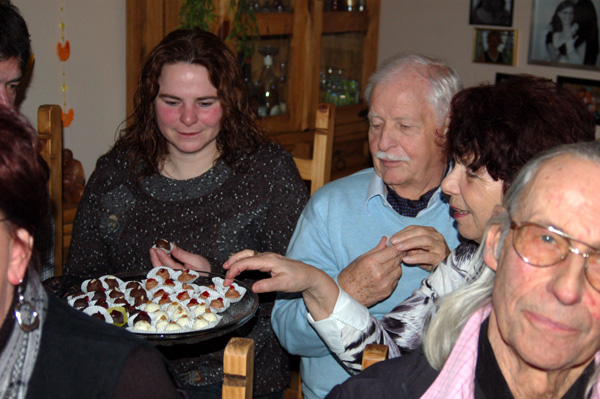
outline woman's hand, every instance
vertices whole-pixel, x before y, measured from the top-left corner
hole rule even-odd
[[[301,292],[307,307],[313,318],[318,321],[329,316],[333,310],[339,294],[339,289],[333,279],[323,271],[312,266],[274,253],[258,253],[252,250],[244,250],[233,255],[222,267],[227,270],[224,286],[229,286],[234,278],[244,271],[249,270],[255,270],[269,273],[271,277],[255,282],[252,287],[253,291],[257,293],[279,291],[291,293],[296,292]]]
[[[170,255],[163,250],[155,248],[150,248],[150,256],[153,267],[161,267],[165,266],[174,269],[188,269],[198,271],[211,271],[210,263],[205,257],[188,252],[178,247],[174,244],[172,244],[173,247]]]
[[[573,23],[570,28],[566,27],[565,26],[565,31],[568,31],[571,38],[575,40],[577,39],[578,35],[579,26],[578,23]]]

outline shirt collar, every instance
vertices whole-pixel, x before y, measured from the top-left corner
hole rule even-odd
[[[387,200],[387,194],[385,188],[385,184],[373,168],[368,188],[364,206],[366,214],[370,214],[368,208],[368,204],[370,200],[378,196],[380,196],[384,206],[389,208],[393,210],[392,206],[391,206]],[[432,206],[443,200],[443,196],[441,194],[441,187],[438,187],[432,196],[429,202],[428,207]],[[447,174],[451,168],[449,166]]]

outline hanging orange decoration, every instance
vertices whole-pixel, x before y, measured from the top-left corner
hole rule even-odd
[[[73,109],[69,109],[69,110],[66,114],[65,112],[61,110],[61,118],[63,126],[64,127],[68,127],[71,123],[73,119],[74,115],[74,113]]]
[[[70,44],[68,40],[66,40],[64,45],[64,47],[62,43],[57,43],[57,54],[60,60],[64,62],[68,60],[70,56]]]
[[[68,40],[65,40],[65,24],[63,20],[59,25],[61,32],[61,42],[57,42],[57,53],[58,57],[62,63],[62,82],[61,89],[63,96],[63,105],[61,111],[61,116],[63,127],[68,127],[74,119],[74,110],[71,108],[67,111],[67,94],[68,88],[66,81],[65,63],[70,57],[70,44]],[[63,0],[61,0],[60,3],[61,19],[64,19],[64,13]]]

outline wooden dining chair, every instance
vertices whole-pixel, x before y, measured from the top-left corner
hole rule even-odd
[[[323,103],[318,105],[315,118],[315,128],[313,144],[312,158],[306,158],[294,156],[294,160],[303,180],[310,181],[310,193],[311,195],[331,180],[331,168],[334,136],[335,114],[336,108],[334,104],[327,103]],[[295,365],[299,369],[291,371],[291,378],[290,385],[286,390],[286,396],[294,397],[297,399],[303,399],[302,389],[301,391],[302,380],[299,368],[299,358],[294,358]]]
[[[222,399],[248,399],[252,398],[254,373],[254,340],[250,338],[233,337],[229,341],[225,348],[223,368],[224,376],[222,395]]]
[[[388,354],[388,348],[386,345],[372,344],[367,344],[363,352],[362,365],[362,371],[374,364],[386,359]],[[289,396],[298,399],[302,399],[303,397],[301,389],[301,378],[299,374],[296,374],[297,381],[293,381],[294,390],[288,388],[289,393],[290,392]],[[286,393],[286,399],[288,396],[286,391]]]
[[[311,195],[318,189],[330,181],[333,146],[335,115],[335,105],[322,103],[317,107],[315,123],[315,130],[313,148],[313,155],[311,159],[293,157],[302,178],[311,182],[310,193]]]
[[[362,365],[362,371],[374,364],[386,359],[388,354],[388,348],[386,345],[372,344],[367,344],[363,352]]]
[[[50,105],[42,105],[38,108],[37,123],[37,128],[42,144],[42,156],[47,163],[50,169],[49,190],[52,209],[52,216],[54,221],[55,235],[54,270],[54,276],[62,276],[63,254],[63,209],[62,186],[62,169],[63,131],[61,117],[61,109],[58,105],[52,104]]]

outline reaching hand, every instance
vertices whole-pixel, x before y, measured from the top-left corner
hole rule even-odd
[[[337,286],[331,277],[321,270],[301,262],[273,253],[258,253],[252,250],[244,250],[233,255],[222,267],[227,270],[224,286],[230,285],[234,278],[244,271],[249,270],[256,270],[269,273],[271,277],[255,282],[252,287],[253,292],[259,293],[275,291],[290,292],[302,292],[307,308],[315,320],[319,320],[328,317],[333,310],[339,293]]]
[[[204,256],[193,254],[182,249],[173,244],[173,248],[170,255],[161,249],[151,248],[150,251],[150,256],[153,267],[160,267],[164,266],[175,269],[189,269],[199,271],[210,271],[211,269],[209,261]]]

